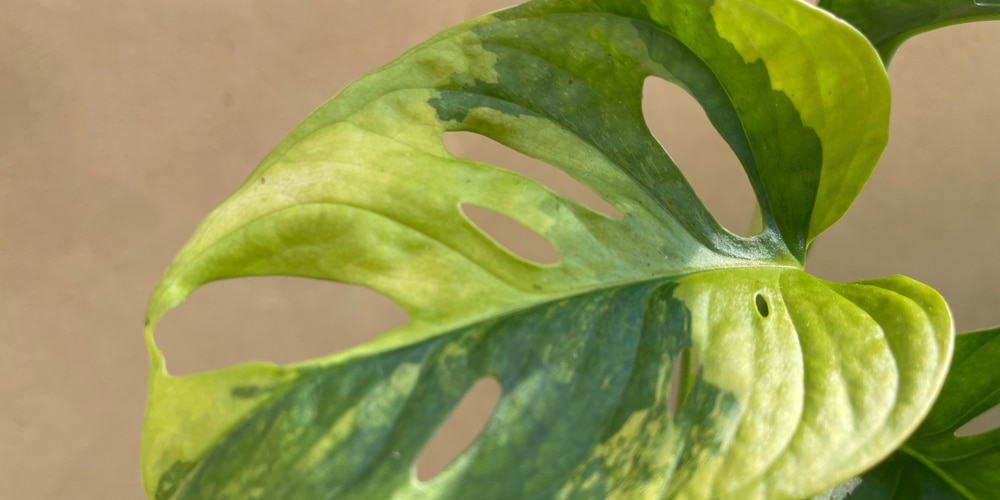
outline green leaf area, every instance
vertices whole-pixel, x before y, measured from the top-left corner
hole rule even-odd
[[[850,498],[926,500],[957,498],[985,499],[996,498],[1000,488],[1000,428],[974,435],[956,436],[957,431],[978,416],[1000,403],[1000,372],[997,368],[997,361],[1000,357],[1000,328],[958,335],[955,345],[954,359],[941,395],[924,423],[902,448],[881,465],[862,477],[862,482]]]
[[[889,62],[901,44],[911,37],[935,29],[961,23],[994,19],[1000,19],[1000,0],[820,0],[819,5],[857,27],[877,48],[885,63]]]
[[[889,98],[886,74],[875,50],[858,32],[811,4],[788,0],[564,1],[536,2],[481,18],[440,34],[346,88],[293,131],[232,196],[212,212],[166,273],[149,303],[147,335],[153,363],[143,445],[143,479],[151,498],[709,498],[800,498],[826,490],[882,461],[917,427],[940,389],[953,348],[950,313],[937,292],[902,276],[843,285],[823,282],[802,271],[808,243],[844,213],[864,183],[886,143]],[[394,300],[411,314],[411,323],[358,348],[292,366],[252,363],[184,377],[170,376],[151,335],[158,318],[199,286],[213,280],[260,275],[300,276],[364,285]],[[742,162],[762,210],[763,230],[752,237],[735,236],[717,223],[643,122],[641,91],[646,77],[669,79],[695,97]],[[597,213],[521,175],[449,154],[441,140],[446,131],[473,131],[557,167],[593,189],[623,214],[620,220]],[[484,376],[498,379],[504,392],[490,421],[475,442],[440,475],[423,483],[414,476],[414,459],[469,387]],[[463,215],[463,204],[506,214],[547,239],[559,251],[559,262],[548,266],[514,257]],[[701,362],[689,390],[673,376],[675,363],[694,354]],[[687,395],[675,411],[669,401],[675,384]]]

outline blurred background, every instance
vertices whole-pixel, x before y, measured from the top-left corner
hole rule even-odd
[[[259,160],[300,120],[349,82],[438,31],[474,16],[516,3],[512,0],[250,1],[0,0],[0,497],[23,499],[140,499],[139,448],[148,362],[141,330],[145,301],[168,264],[207,212],[244,181]],[[903,47],[890,70],[894,94],[891,140],[881,165],[851,211],[816,243],[808,270],[830,280],[852,280],[901,273],[935,286],[951,303],[960,331],[1000,324],[1000,203],[1000,98],[1000,23],[957,26],[919,37]],[[263,278],[216,283],[197,291],[187,303],[166,316],[157,333],[174,373],[187,373],[253,359],[293,362],[353,346],[407,321],[406,313],[389,300],[358,287],[283,278]],[[668,84],[649,82],[644,105],[651,129],[673,154],[711,210],[733,232],[746,233],[753,208],[752,194],[737,162],[692,99]],[[421,468],[430,472],[444,466],[474,435],[499,393],[497,387],[476,388]],[[461,135],[447,138],[453,153],[525,172],[540,166],[488,141]],[[522,235],[515,226],[483,221],[511,249],[544,258],[545,245]],[[600,206],[592,193],[551,173],[544,180],[569,195]]]

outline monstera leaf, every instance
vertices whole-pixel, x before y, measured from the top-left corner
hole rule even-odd
[[[824,11],[802,2],[783,0],[564,0],[534,2],[475,20],[442,33],[349,86],[294,130],[239,189],[209,216],[166,273],[151,299],[146,324],[153,368],[143,445],[145,487],[152,498],[172,498],[800,498],[822,492],[878,463],[906,439],[929,410],[944,379],[952,348],[951,315],[937,292],[901,276],[842,285],[819,280],[802,271],[808,244],[847,210],[886,144],[889,101],[887,77],[877,53],[861,34]],[[358,348],[292,366],[252,363],[184,377],[171,377],[151,335],[158,319],[203,283],[260,274],[300,276],[364,285],[395,300],[411,314],[411,323]],[[732,235],[714,220],[642,120],[641,91],[646,77],[669,79],[695,97],[742,162],[762,209],[763,231],[749,238]],[[518,174],[448,154],[441,136],[459,130],[481,134],[563,170],[597,192],[623,214],[620,220],[595,212]],[[416,480],[413,461],[468,388],[484,376],[499,380],[504,393],[485,431],[447,470],[426,483]],[[504,213],[546,238],[559,252],[559,262],[546,266],[511,255],[462,214],[464,204]],[[677,410],[669,405],[676,363],[692,352],[701,361]]]
[[[956,340],[954,361],[945,383],[943,392],[925,421],[903,447],[888,460],[862,478],[862,482],[852,497],[863,498],[934,499],[957,498],[987,499],[995,498],[1000,486],[1000,428],[974,435],[956,436],[956,431],[984,412],[1000,404],[1000,372],[995,368],[1000,357],[1000,328],[959,335]]]
[[[884,61],[887,65],[901,44],[912,36],[938,28],[965,22],[1000,18],[1000,0],[820,0],[819,5],[854,25],[877,47]]]

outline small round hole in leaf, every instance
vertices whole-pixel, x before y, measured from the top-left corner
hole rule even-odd
[[[766,297],[760,293],[755,294],[755,304],[757,311],[761,317],[767,318],[769,314],[769,306]]]

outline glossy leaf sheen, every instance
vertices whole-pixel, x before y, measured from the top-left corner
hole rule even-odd
[[[954,433],[982,413],[1000,404],[1000,370],[996,369],[1000,355],[1000,328],[959,335],[956,340],[954,359],[941,395],[934,405],[926,420],[900,451],[863,478],[863,489],[890,492],[882,498],[917,499],[960,498],[987,499],[995,497],[1000,488],[1000,428],[979,434],[959,437]],[[895,476],[906,479],[897,481]]]
[[[823,282],[801,271],[808,242],[845,213],[884,147],[888,122],[888,85],[877,54],[860,34],[810,4],[785,0],[641,1],[540,1],[475,20],[442,33],[351,85],[294,129],[240,189],[211,214],[175,260],[150,301],[147,331],[153,365],[143,449],[145,487],[152,498],[660,498],[799,498],[823,491],[881,461],[917,426],[940,388],[951,352],[951,319],[943,300],[930,288],[900,276],[845,285]],[[151,335],[158,318],[205,282],[235,277],[279,274],[363,284],[395,300],[411,313],[412,323],[359,348],[285,368],[258,362],[185,377],[171,377]],[[730,234],[714,220],[642,121],[641,88],[649,75],[666,79],[691,92],[741,160],[763,210],[764,231],[749,239]],[[560,196],[524,176],[448,154],[441,135],[457,130],[476,132],[560,168],[598,193],[624,215],[617,221]],[[427,441],[472,384],[486,375],[499,379],[504,393],[484,433],[447,469],[427,484],[416,481],[413,463]],[[462,215],[462,203],[508,215],[550,241],[561,255],[556,265],[538,265],[512,256]],[[675,416],[668,411],[673,366],[689,347],[701,362],[690,393]]]

